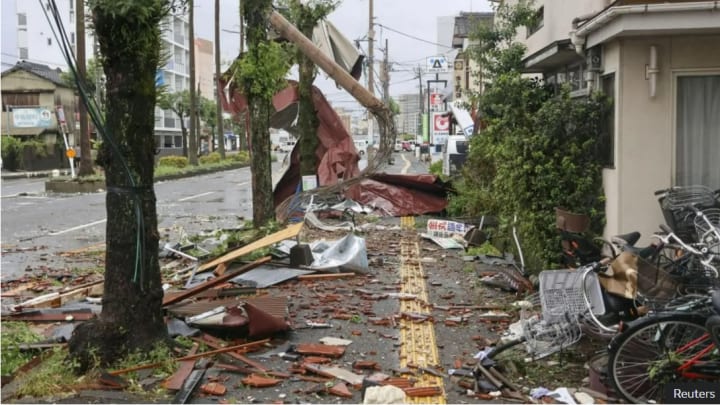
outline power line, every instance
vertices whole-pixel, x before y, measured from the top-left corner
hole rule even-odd
[[[451,49],[455,49],[453,47],[423,39],[410,34],[405,33],[386,26],[382,24],[376,23],[376,25],[388,30],[404,36],[415,40],[433,45],[439,46]]]

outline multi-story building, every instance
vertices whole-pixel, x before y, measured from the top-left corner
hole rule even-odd
[[[396,129],[398,134],[411,134],[417,136],[422,129],[420,125],[421,113],[421,96],[418,92],[413,94],[402,94],[396,97],[395,99],[399,107],[399,113],[395,116],[396,124]]]
[[[527,46],[524,62],[526,71],[540,74],[548,84],[568,84],[576,97],[582,97],[592,89],[601,90],[613,100],[614,107],[609,121],[610,133],[602,142],[608,146],[607,162],[602,174],[606,201],[606,235],[639,230],[647,239],[664,220],[653,192],[671,186],[699,184],[715,189],[720,188],[720,113],[720,23],[716,1],[648,0],[592,0],[582,1],[536,0],[536,25],[518,30],[516,39]]]
[[[162,69],[162,81],[168,92],[178,92],[190,89],[189,74],[190,70],[189,61],[189,25],[187,15],[183,13],[177,13],[167,17],[163,24],[163,43],[164,51],[169,57],[165,65]],[[183,149],[183,140],[181,131],[180,118],[171,110],[166,110],[156,107],[155,112],[155,130],[156,146],[159,151],[159,155],[181,154]]]
[[[55,37],[44,13],[50,9],[47,2],[20,0],[2,0],[2,70],[11,69],[20,59],[68,71],[67,63],[61,51],[61,46]],[[186,13],[183,9],[179,14],[169,16],[163,24],[163,47],[170,57],[165,65],[158,74],[169,91],[180,91],[189,89],[189,26]],[[157,108],[155,112],[155,130],[156,144],[162,154],[176,154],[182,152],[182,140],[179,119],[172,111]],[[73,53],[76,45],[76,0],[56,0],[59,16],[66,31]],[[94,39],[92,29],[88,26],[86,30],[86,61],[94,56]],[[199,79],[212,82],[213,77],[206,74]],[[204,94],[212,94],[212,87],[205,85]],[[213,66],[211,62],[203,65]],[[86,10],[86,17],[90,13]]]

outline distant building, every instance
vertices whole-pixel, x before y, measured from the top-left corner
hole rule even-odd
[[[348,111],[343,108],[335,108],[335,111],[338,115],[346,130],[352,135],[352,116],[351,112]]]
[[[67,136],[67,144],[74,147],[77,143],[76,118],[77,99],[73,89],[60,76],[61,72],[59,68],[52,69],[48,66],[24,61],[20,61],[11,68],[2,72],[1,84],[2,100],[2,123],[0,130],[2,138],[11,137],[21,140],[30,140],[39,141],[43,148],[42,153],[27,147],[23,149],[21,158],[17,167],[11,167],[5,161],[5,167],[9,169],[40,170],[67,167],[67,160],[63,160],[65,149],[63,134]],[[62,116],[66,122],[62,126],[56,111],[62,106]]]
[[[163,23],[163,47],[169,58],[162,70],[161,76],[163,85],[167,86],[166,91],[171,92],[178,92],[189,89],[189,26],[187,14],[183,12],[168,16]],[[159,155],[176,155],[182,153],[183,142],[179,117],[171,110],[163,110],[156,106],[155,113],[155,132],[156,146],[159,151]]]
[[[395,116],[396,124],[396,129],[399,134],[410,134],[417,135],[421,129],[420,125],[421,109],[421,96],[418,92],[413,94],[402,94],[394,98],[399,105],[399,113]]]

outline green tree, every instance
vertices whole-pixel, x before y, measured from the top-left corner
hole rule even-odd
[[[210,128],[211,133],[210,142],[209,140],[210,145],[214,145],[216,137],[215,129],[217,125],[217,106],[216,102],[206,98],[202,97],[200,99],[200,106],[199,115],[202,122]],[[218,148],[219,150],[221,142],[224,146],[224,134],[217,134]]]
[[[106,140],[102,143],[99,160],[105,169],[107,195],[106,200],[107,217],[104,291],[101,314],[98,318],[81,324],[76,328],[68,345],[71,356],[77,359],[82,368],[90,367],[94,358],[107,365],[135,350],[147,351],[167,338],[167,330],[163,319],[162,300],[163,294],[158,257],[159,234],[157,227],[156,200],[153,183],[155,147],[154,136],[154,112],[156,101],[155,75],[160,65],[162,37],[160,21],[182,2],[167,0],[88,0],[87,4],[91,12],[97,41],[102,55],[108,97],[106,105],[105,128]]]
[[[602,130],[608,106],[602,95],[594,95],[585,99],[571,99],[568,89],[562,89],[558,94],[540,81],[523,76],[523,64],[524,46],[513,41],[518,27],[532,23],[535,13],[528,2],[520,2],[517,6],[499,5],[496,16],[497,25],[493,27],[481,27],[476,35],[479,45],[473,57],[482,65],[485,80],[485,93],[478,95],[480,113],[487,127],[471,139],[471,146],[462,181],[457,187],[459,194],[450,201],[450,209],[472,215],[487,214],[498,215],[507,224],[517,215],[523,249],[531,268],[546,268],[558,263],[560,246],[555,224],[555,207],[561,207],[591,215],[592,230],[600,233],[604,224],[604,197],[602,191],[601,157],[597,140]]]
[[[317,69],[314,62],[306,55],[297,48],[294,53],[298,64],[299,75],[298,90],[299,99],[298,130],[300,135],[298,140],[300,151],[300,170],[302,175],[309,175],[316,174],[317,160],[316,151],[319,141],[317,137],[317,131],[319,123],[312,96],[313,84],[317,74]],[[338,2],[330,0],[313,0],[309,1],[293,0],[286,0],[289,13],[289,19],[305,37],[312,38],[313,31],[320,21],[336,8]]]
[[[268,41],[267,37],[268,17],[272,9],[272,0],[243,0],[241,4],[241,9],[247,29],[246,34],[248,49],[234,65],[233,72],[248,102],[250,125],[250,142],[253,200],[253,225],[260,228],[275,217],[272,188],[271,167],[271,149],[269,132],[271,115],[274,111],[272,104],[272,97],[287,84],[285,77],[289,68],[289,58],[286,49],[279,43]]]
[[[171,93],[163,92],[158,96],[157,104],[161,109],[173,111],[180,119],[180,124],[183,141],[183,156],[188,157],[188,130],[185,124],[187,119],[190,117],[190,93],[187,89],[182,91]]]

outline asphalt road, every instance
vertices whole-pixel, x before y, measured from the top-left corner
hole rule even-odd
[[[104,242],[106,218],[105,193],[79,194],[44,193],[44,179],[27,179],[3,180],[1,184],[1,205],[2,281],[11,280],[40,265],[52,268],[64,268],[70,265],[58,253],[90,246]],[[249,168],[238,169],[176,180],[159,182],[154,185],[157,199],[158,225],[162,241],[178,241],[184,236],[208,230],[237,228],[252,217],[251,175]],[[417,162],[411,152],[395,153],[395,164],[385,167],[388,173],[418,173],[427,171],[427,165]],[[273,166],[273,179],[278,180],[284,170],[281,157]],[[365,162],[361,161],[359,166],[364,167]]]

